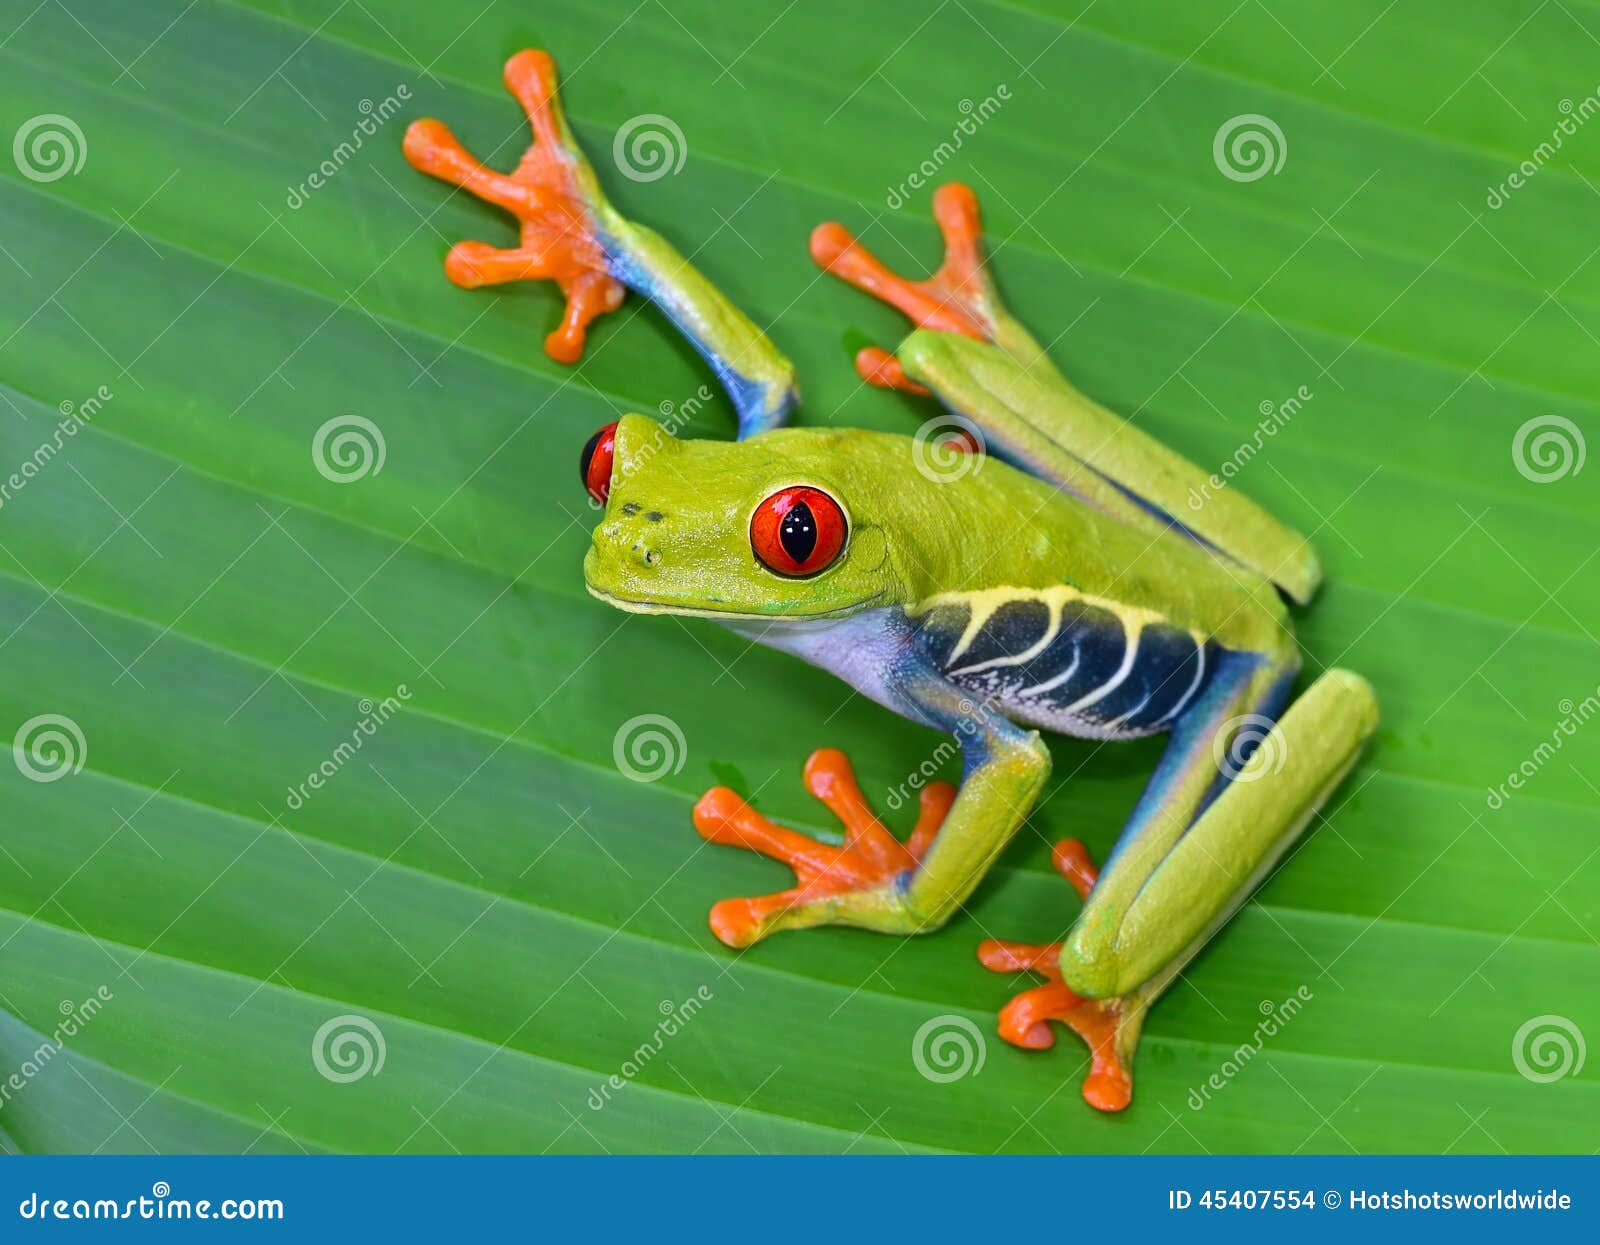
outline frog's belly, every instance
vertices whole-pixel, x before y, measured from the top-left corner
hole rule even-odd
[[[1145,613],[1087,599],[1065,587],[1041,592],[996,592],[945,597],[933,602],[919,620],[919,636],[928,656],[946,677],[1013,720],[1042,729],[1086,738],[1127,739],[1166,731],[1201,692],[1223,653],[1211,640]]]

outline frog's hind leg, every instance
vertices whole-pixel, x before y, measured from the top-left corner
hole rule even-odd
[[[1120,1111],[1132,1100],[1132,1058],[1151,997],[1141,991],[1127,997],[1100,1000],[1083,998],[1063,983],[1060,967],[1062,943],[1030,944],[987,939],[978,947],[978,959],[994,973],[1034,972],[1048,979],[1046,984],[1027,989],[1014,996],[999,1013],[999,1032],[1005,1041],[1025,1049],[1042,1050],[1053,1046],[1055,1039],[1049,1022],[1056,1021],[1072,1029],[1089,1047],[1091,1066],[1081,1088],[1085,1101],[1101,1111]],[[1087,899],[1098,874],[1082,842],[1066,839],[1055,846],[1052,859],[1056,870],[1071,883],[1081,899]]]
[[[1083,898],[1085,907],[1064,942],[1037,945],[987,940],[978,948],[979,961],[995,972],[1034,971],[1049,980],[1015,996],[1000,1012],[999,1032],[1009,1043],[1036,1051],[1054,1045],[1049,1021],[1067,1024],[1089,1045],[1092,1065],[1081,1092],[1091,1107],[1119,1111],[1131,1101],[1133,1058],[1148,1009],[1263,879],[1350,768],[1377,721],[1371,689],[1358,676],[1338,669],[1325,674],[1262,736],[1265,714],[1236,714],[1246,704],[1267,710],[1279,693],[1283,674],[1268,668],[1218,697],[1172,748],[1104,869],[1097,874],[1081,844],[1070,840],[1057,845],[1053,862]],[[1247,761],[1238,756],[1240,721],[1259,743]],[[1197,816],[1189,805],[1195,792],[1209,793],[1220,780],[1226,784]]]
[[[1162,762],[1064,944],[1060,961],[1063,981],[1081,996],[1109,999],[1147,988],[1159,993],[1242,904],[1296,839],[1358,758],[1379,717],[1372,687],[1358,675],[1338,668],[1324,673],[1274,722],[1270,714],[1283,686],[1283,675],[1267,665],[1245,679],[1233,692],[1191,709],[1181,720]]]
[[[816,227],[810,238],[812,258],[830,273],[900,310],[918,327],[994,344],[1029,368],[1044,355],[1038,344],[1004,309],[984,261],[978,203],[975,194],[963,183],[941,185],[933,197],[933,212],[945,246],[945,259],[933,275],[920,281],[895,275],[842,224],[830,221]],[[870,384],[920,393],[929,391],[906,376],[897,358],[878,347],[866,347],[856,357],[857,371]]]
[[[1218,487],[1207,473],[1075,388],[1001,302],[983,254],[976,197],[965,185],[947,184],[934,193],[934,210],[946,247],[946,259],[934,276],[921,281],[895,276],[839,223],[821,224],[810,238],[813,258],[829,272],[901,310],[917,327],[892,355],[875,346],[857,353],[856,369],[868,383],[933,396],[983,434],[987,450],[1129,524],[1153,533],[1174,528],[1275,583],[1297,601],[1308,601],[1320,580],[1320,565],[1308,541],[1234,489]]]

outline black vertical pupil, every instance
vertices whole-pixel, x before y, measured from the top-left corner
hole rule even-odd
[[[816,548],[818,534],[815,519],[808,505],[800,500],[786,512],[781,524],[779,534],[780,543],[790,558],[797,564],[804,565]]]
[[[580,480],[587,488],[589,471],[594,455],[605,432],[604,427],[591,436],[583,448],[580,457],[579,472]]]

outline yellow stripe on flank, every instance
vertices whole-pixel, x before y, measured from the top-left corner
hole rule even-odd
[[[946,660],[954,661],[968,648],[981,630],[1001,607],[1008,603],[1037,601],[1046,605],[1057,620],[1066,603],[1076,601],[1115,614],[1129,630],[1152,624],[1173,625],[1169,619],[1153,610],[1083,593],[1070,585],[1060,584],[1041,589],[1021,588],[1004,586],[975,591],[938,593],[909,608],[907,612],[915,617],[943,606],[964,605],[970,609],[971,616],[959,642]],[[1199,632],[1189,629],[1199,642],[1203,640]]]

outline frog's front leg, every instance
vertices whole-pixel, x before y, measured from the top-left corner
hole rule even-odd
[[[600,315],[618,308],[628,287],[656,303],[716,371],[738,412],[741,437],[780,424],[798,400],[793,367],[761,331],[660,235],[618,214],[604,194],[592,167],[579,148],[560,107],[554,61],[542,50],[527,49],[509,58],[504,68],[504,82],[528,115],[535,140],[511,174],[494,171],[473,158],[443,123],[429,118],[412,123],[404,138],[404,154],[415,169],[456,185],[512,213],[521,224],[519,247],[501,250],[473,240],[456,244],[445,259],[446,276],[464,289],[523,280],[554,280],[568,303],[561,324],[545,339],[546,352],[557,361],[573,365],[581,357],[589,324]]]
[[[1049,775],[1051,758],[1036,732],[1027,732],[968,700],[941,679],[919,675],[898,689],[907,716],[950,731],[962,743],[964,777],[959,790],[938,782],[923,789],[918,825],[904,845],[895,839],[872,812],[843,753],[828,748],[812,754],[805,767],[806,788],[832,811],[845,828],[842,846],[824,843],[769,822],[729,788],[712,788],[693,810],[696,829],[708,841],[750,849],[791,865],[798,885],[767,896],[725,900],[711,909],[710,926],[719,939],[730,946],[745,947],[778,930],[833,924],[900,934],[924,932],[942,926],[971,893],[1026,818]]]

